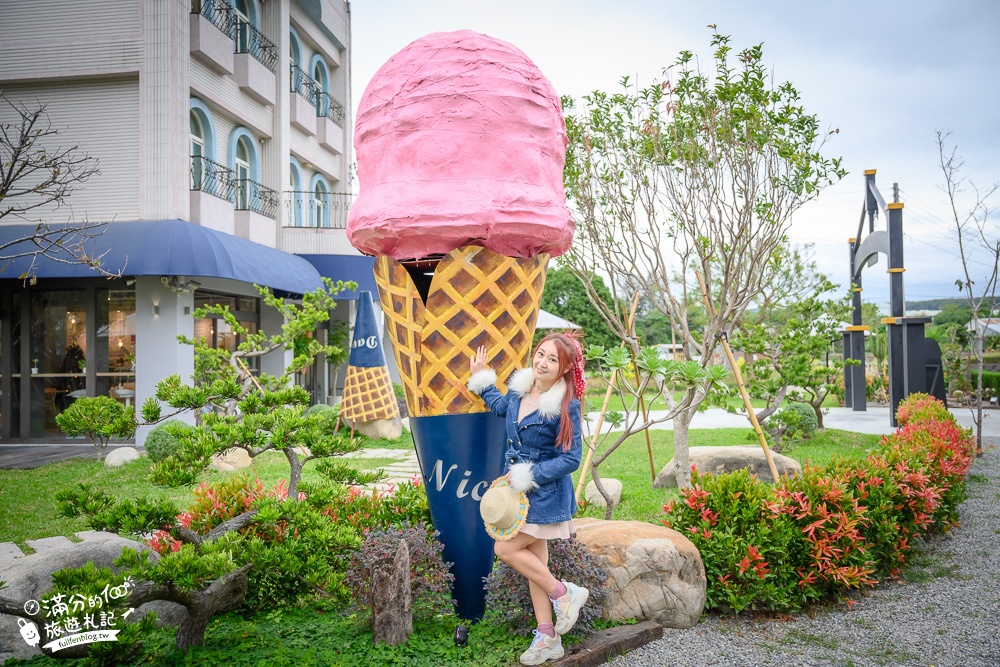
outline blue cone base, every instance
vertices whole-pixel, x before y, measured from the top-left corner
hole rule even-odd
[[[506,437],[504,420],[488,412],[467,414],[420,417],[410,417],[409,422],[428,497],[430,512],[435,529],[439,531],[445,561],[453,563],[453,595],[457,605],[456,611],[462,619],[479,620],[485,612],[484,578],[490,574],[494,558],[494,541],[485,530],[479,509],[479,501],[494,479],[502,475],[504,446]]]

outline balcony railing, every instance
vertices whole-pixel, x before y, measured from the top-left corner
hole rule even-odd
[[[309,102],[310,105],[315,106],[317,98],[321,91],[319,84],[313,79],[301,68],[296,65],[292,64],[290,68],[291,91],[297,93]]]
[[[234,182],[232,170],[200,155],[191,155],[191,189],[204,192],[225,200],[232,201],[234,192]]]
[[[203,16],[229,37],[233,38],[234,34],[233,30],[234,26],[234,9],[232,5],[225,0],[193,0],[192,5],[192,13],[200,14]]]
[[[317,117],[328,117],[342,127],[344,122],[345,114],[344,106],[327,93],[322,91],[322,86],[297,65],[291,64],[290,69],[291,90],[306,99],[310,105],[315,108]]]
[[[317,105],[317,115],[321,117],[325,116],[329,118],[342,127],[343,127],[345,112],[343,106],[328,94],[321,91]]]
[[[234,179],[234,201],[236,210],[249,210],[273,219],[277,219],[279,200],[277,192],[255,181],[248,179]]]
[[[278,47],[264,36],[256,27],[244,20],[234,16],[235,53],[248,53],[266,67],[271,73],[276,73],[278,58]]]
[[[348,193],[323,193],[318,196],[316,192],[304,191],[285,191],[286,226],[295,227],[314,227],[338,229],[345,229],[348,214],[355,195]]]
[[[248,53],[275,74],[279,58],[277,45],[265,37],[259,29],[237,15],[233,6],[228,0],[192,0],[192,13],[201,14],[230,38],[234,40],[235,53]]]

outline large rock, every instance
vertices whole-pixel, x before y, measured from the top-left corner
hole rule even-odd
[[[105,458],[104,465],[107,468],[112,468],[119,467],[127,463],[137,459],[142,455],[136,447],[119,447],[110,451]]]
[[[79,567],[91,561],[97,567],[113,567],[113,563],[125,547],[143,551],[150,551],[146,545],[111,533],[92,531],[84,531],[76,535],[84,541],[75,544],[65,537],[55,537],[28,541],[28,545],[37,551],[31,555],[16,557],[11,555],[13,550],[5,550],[5,555],[0,561],[0,581],[7,581],[7,587],[0,594],[6,598],[23,602],[31,599],[38,600],[52,585],[52,573],[65,568]],[[29,658],[40,653],[37,647],[30,647],[21,638],[16,617],[0,614],[0,663],[11,657]],[[59,653],[68,656],[68,648]]]
[[[689,450],[690,463],[701,473],[722,474],[746,468],[762,482],[774,482],[763,451],[759,445],[752,446],[714,446],[692,447]],[[771,454],[778,472],[779,476],[799,476],[802,472],[802,466],[794,459],[772,452]],[[653,484],[654,488],[676,487],[676,459],[671,459],[657,476]]]
[[[576,520],[577,539],[599,558],[610,575],[604,608],[604,617],[613,620],[637,619],[655,621],[666,627],[689,628],[698,623],[706,602],[706,574],[700,554],[691,541],[678,532],[662,526],[636,521],[604,521],[592,519]]]
[[[360,421],[354,422],[354,427],[357,432],[374,439],[383,438],[393,440],[399,438],[402,433],[402,421],[399,417],[392,419],[377,419],[369,421]]]
[[[620,480],[612,478],[605,478],[601,478],[602,485],[611,497],[612,507],[616,507],[620,503],[621,499],[623,486]],[[604,498],[598,490],[594,481],[590,481],[586,486],[584,495],[587,502],[601,508],[606,508],[606,503]]]
[[[252,463],[252,459],[246,450],[240,447],[236,447],[226,451],[222,454],[213,455],[209,468],[221,472],[226,472],[243,469],[249,467]]]

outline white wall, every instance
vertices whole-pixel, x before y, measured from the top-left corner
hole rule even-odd
[[[180,344],[177,340],[178,335],[193,336],[193,294],[176,294],[162,284],[158,276],[142,276],[136,278],[136,389],[135,404],[139,410],[145,400],[155,396],[157,383],[175,373],[181,376],[182,381],[190,382],[194,369],[194,346]],[[142,444],[150,428],[142,427],[136,435],[136,444]],[[194,415],[186,411],[175,418],[194,424]],[[162,405],[163,415],[167,414],[173,409],[166,405]],[[158,306],[158,314],[153,314],[153,305]]]
[[[60,133],[45,142],[48,149],[77,147],[78,154],[87,154],[98,159],[99,174],[76,186],[66,206],[41,208],[32,212],[31,219],[43,219],[53,222],[87,219],[91,221],[134,220],[139,217],[140,168],[139,147],[139,87],[137,78],[133,76],[110,79],[88,79],[71,81],[2,85],[7,98],[31,104],[45,104],[51,127]],[[16,116],[10,106],[0,104],[0,121],[9,122]]]

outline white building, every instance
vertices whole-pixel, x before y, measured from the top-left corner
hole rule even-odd
[[[262,306],[253,282],[293,296],[320,285],[320,275],[356,280],[374,291],[370,261],[350,247],[343,229],[350,200],[348,181],[351,162],[350,5],[343,0],[105,0],[101,2],[46,2],[3,0],[0,4],[0,89],[12,101],[44,104],[59,141],[97,159],[100,173],[77,187],[63,208],[32,211],[29,220],[2,219],[0,241],[25,237],[39,220],[48,223],[109,223],[93,244],[95,253],[107,252],[101,266],[122,276],[110,281],[81,266],[39,260],[34,286],[19,279],[24,262],[10,262],[0,280],[0,441],[59,440],[54,416],[80,395],[110,395],[136,406],[154,394],[156,382],[174,372],[187,379],[193,371],[192,347],[176,343],[177,335],[205,336],[220,347],[237,344],[223,321],[192,318],[194,308],[211,303],[227,303],[245,323],[268,330],[281,324],[279,313]],[[320,361],[302,380],[318,403],[331,394],[327,365]],[[274,373],[284,367],[285,357],[263,358],[260,369]],[[340,319],[352,316],[349,300],[333,313]],[[0,123],[15,118],[9,105],[0,105]]]

